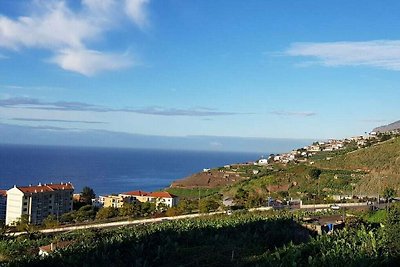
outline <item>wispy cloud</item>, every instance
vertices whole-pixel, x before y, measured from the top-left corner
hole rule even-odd
[[[219,111],[211,108],[204,107],[188,108],[184,109],[160,107],[129,108],[113,108],[85,103],[79,102],[57,101],[52,102],[39,100],[35,98],[21,97],[12,97],[14,98],[0,99],[0,107],[9,108],[20,108],[44,110],[71,111],[109,112],[123,112],[161,116],[183,116],[202,117],[219,116],[238,115],[242,115],[245,113],[240,113]]]
[[[314,61],[307,61],[306,64],[314,63],[326,66],[366,66],[391,70],[400,71],[400,40],[372,40],[374,41],[356,42],[338,42],[316,43],[294,43],[283,53],[290,56],[297,56],[301,57],[314,58]]]
[[[41,125],[34,126],[28,125],[19,125],[4,123],[0,122],[0,129],[4,127],[12,127],[21,131],[26,132],[30,130],[34,130],[53,131],[81,131],[80,129],[74,128],[59,127],[55,126]]]
[[[10,120],[18,121],[37,122],[52,122],[71,123],[76,123],[93,124],[104,124],[107,122],[95,121],[76,120],[52,119],[49,119],[35,118],[13,118]]]
[[[62,90],[65,88],[53,86],[25,86],[9,84],[0,84],[0,88],[12,89],[19,90],[53,90],[51,91],[58,90]]]
[[[73,102],[63,101],[49,102],[38,100],[40,99],[25,97],[12,97],[14,98],[0,99],[0,107],[15,108],[43,109],[44,110],[54,110],[77,111],[91,111],[104,112],[109,110],[107,108],[80,102]]]
[[[217,111],[212,109],[206,108],[200,108],[180,109],[172,108],[152,107],[148,107],[146,108],[129,110],[136,113],[151,115],[172,116],[195,116],[199,117],[204,116],[214,116],[233,115],[237,115],[240,113],[227,112]]]
[[[281,111],[273,111],[269,114],[280,116],[294,116],[307,117],[314,116],[317,114],[314,112],[299,112]]]
[[[78,9],[72,9],[65,0],[37,0],[32,2],[30,14],[14,19],[4,16],[0,16],[0,47],[16,51],[26,48],[33,48],[49,50],[54,54],[49,61],[58,65],[63,69],[89,76],[102,71],[121,69],[132,65],[133,61],[129,54],[123,53],[119,54],[107,51],[97,51],[88,47],[90,45],[104,39],[106,33],[119,26],[121,18],[128,17],[137,27],[142,28],[147,24],[147,16],[146,5],[150,2],[146,0],[81,0],[81,4]]]

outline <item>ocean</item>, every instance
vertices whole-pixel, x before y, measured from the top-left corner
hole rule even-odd
[[[18,145],[0,145],[0,189],[8,189],[15,185],[22,186],[31,184],[46,183],[72,182],[77,193],[85,186],[92,187],[97,195],[125,192],[133,190],[139,190],[152,191],[168,187],[172,181],[179,179],[200,171],[204,168],[212,168],[234,163],[239,163],[258,160],[260,153],[216,152],[192,151],[154,150],[113,148],[57,147]]]

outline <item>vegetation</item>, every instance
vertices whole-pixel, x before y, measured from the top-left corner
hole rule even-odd
[[[92,203],[92,199],[94,199],[96,195],[93,189],[87,186],[84,186],[81,193],[82,202],[86,203],[87,205],[91,205]]]
[[[192,199],[196,199],[208,196],[219,192],[221,188],[169,188],[165,190],[172,194],[179,196],[181,198]]]
[[[45,235],[33,234],[17,237],[3,237],[0,241],[0,263],[12,266],[18,265],[31,266],[186,266],[340,266],[344,263],[348,266],[395,266],[400,258],[400,205],[393,205],[389,210],[382,222],[384,227],[374,224],[368,224],[354,218],[347,222],[345,230],[338,230],[329,235],[313,237],[293,218],[308,216],[310,212],[302,211],[292,214],[283,212],[255,213],[235,213],[230,216],[205,216],[200,218],[166,222],[147,225],[104,230],[85,230],[55,235]],[[62,240],[70,240],[73,244],[65,249],[61,249],[47,257],[38,257],[37,247]]]
[[[319,178],[322,172],[321,170],[316,168],[313,168],[309,170],[309,175],[313,180],[314,178],[314,180]]]
[[[396,175],[400,175],[400,166],[399,162],[400,152],[400,138],[394,138],[382,143],[369,147],[365,149],[361,149],[335,157],[328,161],[322,161],[318,162],[318,166],[326,168],[338,168],[352,170],[359,169],[373,171],[389,175],[393,174]]]
[[[237,213],[231,216],[217,216],[178,221],[108,230],[88,230],[54,236],[29,236],[0,240],[0,251],[7,262],[14,265],[35,266],[107,266],[111,263],[115,266],[177,266],[181,265],[204,266],[219,266],[229,264],[235,265],[240,264],[242,259],[252,255],[262,253],[266,248],[274,249],[290,242],[297,244],[309,240],[309,234],[286,215],[277,216],[273,215],[267,216],[261,214]],[[44,258],[37,256],[37,247],[55,240],[71,240],[75,243],[67,248]],[[31,251],[28,253],[17,253],[25,250]]]

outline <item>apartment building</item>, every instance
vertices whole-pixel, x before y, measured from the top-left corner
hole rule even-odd
[[[0,222],[3,222],[4,224],[6,217],[6,209],[7,197],[6,190],[0,190]]]
[[[19,220],[23,214],[28,215],[29,221],[32,224],[41,224],[46,217],[50,215],[54,215],[57,217],[64,213],[72,211],[74,186],[70,183],[60,183],[58,184],[39,184],[35,186],[28,186],[20,187],[15,186],[7,191],[7,201],[6,220],[6,224],[10,225]]]

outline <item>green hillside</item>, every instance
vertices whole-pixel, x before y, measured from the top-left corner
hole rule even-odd
[[[362,149],[357,150],[346,154],[335,157],[330,160],[321,160],[316,163],[323,168],[347,169],[351,170],[360,169],[384,175],[391,175],[400,176],[400,137],[398,137],[376,145]]]
[[[394,187],[399,193],[400,185],[400,136],[381,143],[365,148],[334,157],[329,160],[323,159],[316,161],[316,166],[322,169],[333,169],[358,170],[364,170],[366,173],[358,182],[355,190],[361,193],[372,194],[376,194],[381,191],[386,187]]]

